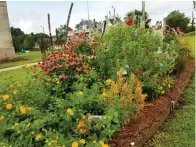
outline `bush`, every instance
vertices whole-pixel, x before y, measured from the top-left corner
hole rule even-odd
[[[116,79],[118,70],[120,67],[124,67],[126,70],[125,72],[129,74],[132,72],[141,80],[142,86],[149,90],[149,94],[150,92],[155,93],[152,95],[157,95],[158,93],[156,86],[159,79],[152,82],[154,76],[160,77],[164,77],[171,73],[172,73],[177,55],[176,51],[172,49],[170,45],[166,43],[162,43],[162,42],[159,36],[148,30],[142,29],[138,29],[134,26],[129,26],[122,24],[114,27],[111,27],[102,40],[104,43],[100,45],[96,51],[96,58],[94,61],[93,66],[102,78],[106,79],[112,77],[112,79]],[[143,78],[140,79],[142,74]]]
[[[132,73],[130,80],[127,85],[124,78],[122,78],[122,69],[119,74],[118,81],[112,81],[111,85],[104,85],[99,82],[93,84],[90,89],[86,88],[86,84],[83,80],[83,75],[79,76],[80,81],[74,84],[76,91],[68,95],[66,99],[49,95],[47,91],[41,83],[36,80],[32,80],[23,85],[13,82],[3,85],[10,88],[0,90],[0,110],[1,114],[0,119],[0,142],[2,146],[45,146],[83,146],[87,145],[92,146],[108,146],[107,144],[113,133],[120,130],[120,125],[130,119],[130,113],[137,109],[143,107],[145,97],[142,93],[141,85]],[[123,86],[122,89],[119,87],[118,93],[113,93],[113,89],[117,86]],[[111,95],[113,99],[113,103],[111,104],[106,102]],[[104,94],[103,87],[105,87],[105,90],[108,96]]]

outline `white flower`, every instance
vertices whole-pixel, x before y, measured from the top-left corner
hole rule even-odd
[[[131,146],[134,146],[136,144],[133,142],[131,142]]]
[[[129,65],[125,65],[125,68],[129,68]]]

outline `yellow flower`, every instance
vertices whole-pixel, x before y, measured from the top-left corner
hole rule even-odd
[[[4,116],[0,116],[0,120],[3,120],[5,117]]]
[[[31,111],[32,109],[32,107],[28,107],[28,110]]]
[[[68,108],[67,111],[67,113],[71,116],[75,115],[74,114],[71,108]]]
[[[41,139],[41,134],[37,134],[35,137],[36,142],[37,141]]]
[[[104,144],[104,142],[103,141],[99,141],[102,147]]]
[[[96,144],[96,141],[93,141],[93,144]]]
[[[28,68],[31,66],[27,65],[24,67]]]
[[[78,126],[80,128],[86,127],[85,126],[85,122],[82,120],[80,120]]]
[[[104,92],[102,95],[102,96],[107,97],[107,93]]]
[[[18,92],[18,90],[14,90],[13,93],[15,96]]]
[[[11,110],[13,106],[12,104],[6,104],[6,109]]]
[[[52,80],[48,78],[47,81],[50,82]]]
[[[163,94],[166,92],[164,91],[160,92]]]
[[[51,142],[48,142],[48,146],[51,146]]]
[[[5,100],[9,99],[9,95],[4,95],[2,96],[3,100]]]
[[[171,87],[169,83],[168,88],[170,88]]]
[[[109,147],[109,145],[108,144],[104,144],[104,145],[101,146],[103,147]]]
[[[105,83],[109,84],[113,81],[110,79],[109,79],[105,81],[107,82]]]
[[[55,83],[58,85],[62,84],[58,81]]]
[[[81,144],[85,144],[85,140],[83,139],[81,139],[80,142]]]
[[[25,114],[26,110],[27,109],[23,106],[19,106],[21,107],[19,108],[21,113],[21,115]]]
[[[81,97],[83,94],[83,92],[81,91],[78,93]]]
[[[23,86],[21,84],[17,84],[19,85],[17,86],[21,88]]]
[[[57,140],[52,140],[52,143],[56,143],[57,145]]]
[[[72,145],[72,147],[78,147],[78,142],[73,142]]]
[[[15,86],[12,84],[11,83],[10,88],[13,88]]]
[[[164,88],[160,87],[158,88],[161,90]]]

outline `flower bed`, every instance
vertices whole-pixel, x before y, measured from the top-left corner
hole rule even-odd
[[[35,74],[35,79],[28,80],[26,84],[22,84],[14,82],[5,83],[0,91],[1,96],[0,103],[0,110],[1,114],[0,119],[1,127],[0,131],[1,145],[8,146],[60,146],[67,146],[78,147],[78,146],[109,147],[108,143],[114,133],[120,131],[121,126],[129,122],[134,118],[135,114],[141,111],[145,105],[145,101],[151,100],[163,95],[170,89],[174,81],[171,75],[179,62],[177,61],[180,51],[187,49],[185,45],[179,52],[177,45],[173,42],[161,42],[160,38],[148,30],[141,30],[132,25],[121,24],[109,30],[102,39],[98,38],[89,38],[83,34],[76,35],[69,39],[65,49],[50,55],[36,66],[27,70]]]

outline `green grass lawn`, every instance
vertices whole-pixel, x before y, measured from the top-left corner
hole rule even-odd
[[[191,47],[192,53],[191,51],[191,56],[194,57],[195,57],[195,32],[191,32],[186,34],[185,33],[185,38],[189,43]]]
[[[18,81],[16,82],[24,83],[28,78],[32,78],[31,74],[29,72],[31,71],[27,71],[23,68],[21,68],[17,69],[8,71],[1,72],[0,75],[0,85],[4,84],[5,83],[10,81],[11,80]]]
[[[172,116],[167,120],[166,121],[160,129],[155,135],[154,138],[149,141],[145,146],[146,147],[194,147],[195,145],[195,117],[194,119],[195,113],[195,78],[193,78],[191,83],[188,88],[186,88],[184,93],[182,97],[182,106],[175,111],[174,116]]]
[[[19,53],[16,54],[17,59],[21,59],[21,61],[15,61],[11,62],[10,60],[10,62],[2,63],[0,65],[0,69],[4,68],[11,67],[15,66],[20,65],[31,63],[38,62],[41,60],[42,56],[40,51],[32,51],[28,53],[17,54]]]

